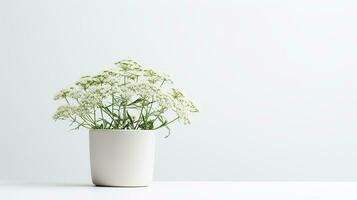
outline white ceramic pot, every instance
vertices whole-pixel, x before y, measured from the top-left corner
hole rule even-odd
[[[92,181],[95,185],[102,186],[121,186],[125,187],[136,186],[149,186],[152,181],[154,165],[155,145],[155,135],[153,131],[147,130],[109,130],[93,129],[89,131],[90,139],[90,156]]]

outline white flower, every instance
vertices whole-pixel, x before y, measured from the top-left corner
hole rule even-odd
[[[160,75],[160,79],[163,81],[173,84],[173,81],[172,81],[170,76],[167,74],[163,73],[161,74]]]
[[[169,88],[161,87],[166,83],[173,83],[169,75],[144,68],[136,62],[131,60],[123,60],[115,63],[115,67],[92,76],[83,76],[73,85],[60,91],[54,98],[56,100],[64,100],[69,105],[60,106],[52,117],[56,120],[70,120],[78,125],[93,128],[111,128],[134,129],[154,129],[156,125],[157,127],[167,126],[168,121],[173,122],[164,117],[168,112],[172,112],[177,115],[178,119],[185,124],[190,124],[190,114],[198,111],[193,102],[186,98],[183,93],[176,89],[165,91]],[[145,116],[141,114],[145,111]],[[161,122],[161,126],[156,124]]]
[[[157,90],[154,85],[148,82],[141,82],[137,83],[136,82],[125,85],[125,87],[126,87],[134,93],[136,95],[145,98],[154,96]]]
[[[75,99],[80,99],[82,96],[84,92],[82,89],[71,87],[73,88],[69,91],[68,96],[69,97]]]
[[[66,105],[58,107],[57,111],[54,113],[53,118],[56,120],[64,120],[69,118],[73,116],[72,115],[76,114],[78,108],[77,106],[73,106]]]
[[[112,87],[110,85],[104,84],[102,85],[97,85],[89,86],[86,91],[81,97],[81,99],[79,100],[82,106],[91,107],[95,107],[102,104],[103,100],[107,98],[110,94],[111,96],[111,91]]]
[[[173,109],[179,117],[184,123],[185,124],[190,124],[189,114],[192,112],[198,112],[198,110],[195,106],[192,101],[188,100],[183,94],[183,93],[176,89],[172,89],[172,94],[171,94],[173,98]]]
[[[78,87],[79,86],[84,89],[88,88],[93,82],[93,81],[92,77],[88,76],[84,76],[80,78],[80,80],[75,83]]]
[[[72,88],[68,88],[60,90],[60,92],[55,95],[54,100],[58,100],[66,98],[70,92],[71,92]]]

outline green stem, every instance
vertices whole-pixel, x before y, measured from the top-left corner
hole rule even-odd
[[[155,120],[154,118],[153,123],[155,123],[155,122],[159,117],[160,115],[164,113],[164,111],[161,111],[161,112],[157,114]]]
[[[167,80],[163,80],[160,86],[161,88],[162,86],[165,82]]]
[[[114,113],[114,102],[115,104],[114,94],[112,94],[112,113]]]
[[[179,117],[176,117],[176,118],[172,120],[167,123],[163,124],[158,127],[152,130],[156,130],[164,126],[167,126],[173,122],[179,119]]]
[[[90,126],[91,126],[90,123],[88,123],[87,119],[83,116],[78,116],[82,119],[83,123],[85,123]],[[70,116],[72,120],[73,121],[79,124],[80,126],[81,122],[80,124],[73,116]],[[68,99],[66,98],[68,97],[64,97],[65,99],[65,100],[69,106],[71,105]],[[80,106],[80,104],[78,100],[77,98],[76,100]],[[90,128],[92,127],[85,127],[91,129]],[[82,126],[84,127],[86,126]]]
[[[106,120],[104,118],[103,111],[102,107],[100,107],[101,119],[102,119],[103,127],[106,128]]]
[[[150,116],[153,105],[154,101],[150,102],[148,105],[150,104],[149,110],[146,110],[146,116],[144,117],[149,118],[149,116]]]
[[[86,117],[82,116],[84,117],[80,116],[78,117],[82,118],[83,122],[84,121],[88,120],[89,121],[93,124],[94,124],[94,121],[91,116],[87,113],[86,112]],[[79,106],[81,106],[81,104],[79,100],[77,99],[75,99]]]
[[[146,104],[142,104],[142,106],[138,119],[137,123],[134,129],[137,129],[140,123],[140,121],[145,105]]]
[[[97,128],[96,114],[96,109],[94,107],[94,114],[93,112],[94,118],[94,127]]]

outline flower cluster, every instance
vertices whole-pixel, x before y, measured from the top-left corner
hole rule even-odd
[[[141,129],[148,130],[157,129],[163,127],[169,128],[168,125],[177,120],[181,120],[185,125],[190,123],[189,115],[193,112],[198,112],[196,106],[177,89],[166,86],[174,84],[169,76],[143,67],[133,60],[123,60],[115,63],[115,67],[93,76],[84,76],[79,80],[69,87],[60,91],[54,98],[56,100],[63,100],[67,104],[60,106],[53,116],[54,120],[70,120],[77,128],[82,127],[94,129]],[[172,119],[168,120],[167,116],[171,116]]]

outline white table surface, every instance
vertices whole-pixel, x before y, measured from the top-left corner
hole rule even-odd
[[[154,200],[174,200],[178,199],[183,200],[209,200],[213,199],[222,200],[227,200],[231,199],[238,200],[307,200],[331,199],[340,200],[357,200],[357,182],[155,182],[151,187],[131,188],[95,187],[91,184],[71,183],[54,183],[6,182],[2,181],[0,184],[0,200],[15,200],[20,199],[33,200],[55,200],[59,199],[64,200],[104,200],[108,199],[125,200],[139,200],[143,199]]]

